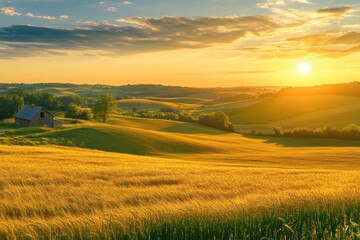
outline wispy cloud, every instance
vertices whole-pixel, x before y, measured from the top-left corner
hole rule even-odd
[[[21,13],[17,11],[14,7],[2,7],[4,8],[0,8],[0,13],[4,14],[8,16],[24,16],[32,18],[36,18],[50,20],[56,20],[57,18],[53,16],[45,15],[40,15],[29,12],[30,13]],[[65,19],[65,16],[67,15],[63,15],[59,17],[61,18],[59,19]]]
[[[353,7],[347,6],[341,6],[339,7],[325,8],[317,10],[317,13],[320,14],[325,14],[340,17],[353,10]]]
[[[117,8],[113,7],[108,7],[106,10],[110,12],[116,12],[117,10]]]
[[[270,8],[276,6],[284,6],[290,3],[297,3],[310,4],[312,3],[308,0],[267,0],[261,3],[258,3],[257,6],[261,8]]]

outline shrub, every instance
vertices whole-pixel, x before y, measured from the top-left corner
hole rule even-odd
[[[70,103],[67,108],[67,110],[65,116],[67,118],[71,118],[87,120],[91,120],[93,117],[93,116],[90,110],[86,109],[82,109],[80,106],[73,103]]]
[[[198,119],[198,123],[207,126],[224,130],[234,132],[235,130],[233,125],[230,121],[228,115],[221,111],[216,112],[204,114],[201,114]]]

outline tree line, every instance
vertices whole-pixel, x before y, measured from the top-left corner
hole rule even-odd
[[[350,124],[347,126],[342,128],[338,128],[327,126],[322,127],[314,129],[302,128],[297,128],[286,130],[280,127],[272,126],[273,134],[263,134],[254,130],[253,129],[250,135],[263,136],[281,137],[304,138],[331,138],[335,139],[354,140],[360,140],[360,126],[355,124]]]
[[[95,100],[84,99],[77,95],[56,96],[51,93],[29,93],[21,89],[12,89],[4,95],[0,96],[0,119],[11,118],[26,104],[30,105],[33,104],[43,107],[50,111],[59,110],[65,111],[65,117],[70,118],[88,120],[96,120],[105,123],[110,115],[115,112],[130,116],[144,118],[166,119],[168,120],[188,122],[195,122],[210,127],[233,132],[235,131],[233,125],[230,121],[228,116],[224,112],[203,113],[198,116],[194,116],[187,112],[170,109],[163,109],[158,112],[147,111],[137,112],[136,109],[128,113],[124,112],[122,113],[116,101],[115,97],[109,94],[104,94]]]

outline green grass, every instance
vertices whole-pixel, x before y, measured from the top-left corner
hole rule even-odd
[[[360,203],[350,203],[345,206],[319,205],[314,207],[312,206],[299,206],[295,208],[288,208],[268,210],[258,213],[234,214],[228,214],[208,215],[204,213],[198,216],[184,212],[183,217],[171,219],[155,218],[146,220],[139,225],[140,220],[134,219],[130,226],[125,226],[121,223],[121,219],[112,218],[112,216],[107,216],[109,222],[98,226],[95,231],[91,229],[93,223],[85,221],[73,225],[68,223],[67,230],[56,226],[49,228],[34,228],[31,236],[40,239],[135,239],[141,240],[174,239],[196,239],[200,240],[217,239],[247,240],[260,239],[269,239],[280,240],[291,239],[336,240],[334,239],[344,240],[349,239],[356,240],[360,239]],[[0,237],[6,239],[8,235],[0,232]],[[15,234],[22,237],[21,232]]]
[[[347,206],[340,207],[336,206],[327,206],[307,207],[301,206],[291,209],[281,209],[259,213],[253,215],[229,217],[220,215],[215,217],[188,217],[172,220],[157,220],[157,222],[152,222],[139,229],[133,228],[131,233],[127,233],[120,230],[116,231],[109,235],[104,235],[105,238],[116,239],[201,239],[237,239],[241,240],[246,239],[327,239],[360,239],[360,204],[350,204]]]

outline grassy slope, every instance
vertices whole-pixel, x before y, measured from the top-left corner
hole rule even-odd
[[[151,97],[147,97],[147,99],[155,101],[166,102],[174,103],[179,104],[201,104],[205,102],[211,100],[209,99],[200,98],[186,97],[168,98]]]
[[[172,134],[151,130],[146,130],[135,128],[121,126],[117,126],[105,124],[84,123],[77,126],[73,126],[58,130],[35,128],[22,129],[14,131],[10,136],[3,136],[0,140],[3,143],[19,145],[40,145],[44,144],[49,145],[73,146],[106,151],[127,153],[141,155],[172,153],[187,153],[208,152],[219,151],[219,149],[203,142],[201,140],[193,139],[189,136],[184,136],[180,134]]]
[[[322,95],[324,96],[294,96],[278,97],[261,101],[248,102],[246,103],[242,102],[220,105],[214,108],[209,108],[204,111],[222,110],[230,116],[230,120],[236,124],[237,131],[247,133],[254,129],[262,132],[271,133],[271,126],[281,126],[285,128],[305,127],[312,128],[321,127],[327,125],[337,127],[343,127],[351,123],[360,124],[360,98],[354,97]]]

